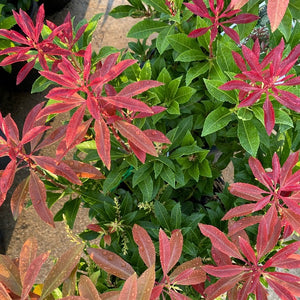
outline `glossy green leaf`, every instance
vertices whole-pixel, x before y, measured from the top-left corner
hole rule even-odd
[[[144,0],[142,1],[148,5],[152,6],[156,11],[161,12],[166,14],[170,14],[170,12],[164,0]]]
[[[166,28],[168,24],[163,22],[151,20],[150,19],[146,19],[142,21],[141,21],[133,26],[132,26],[127,35],[127,37],[131,38],[142,39],[146,39],[150,36],[149,35],[155,32],[159,33],[161,31]]]
[[[194,62],[207,59],[207,56],[199,49],[192,49],[183,52],[179,54],[175,60],[175,61],[186,62]]]
[[[171,212],[171,216],[170,220],[172,227],[173,231],[175,229],[180,229],[181,227],[182,218],[181,207],[180,203],[178,203],[172,208]]]
[[[223,82],[218,80],[214,80],[204,79],[205,84],[208,91],[215,99],[222,102],[226,102],[226,101],[231,103],[236,104],[238,101],[237,97],[234,91],[225,91],[218,88],[223,84]]]
[[[156,40],[156,46],[160,54],[163,54],[165,50],[166,50],[170,43],[169,44],[168,37],[169,35],[174,34],[175,28],[175,24],[172,25],[167,27],[160,32]]]
[[[160,175],[162,179],[168,183],[174,188],[175,188],[175,176],[174,172],[170,169],[168,167],[164,166],[164,168],[162,170]]]
[[[223,128],[230,122],[232,118],[232,114],[229,109],[226,108],[221,106],[209,113],[205,120],[203,129],[202,134],[202,136],[205,136],[217,131]]]
[[[176,51],[180,53],[182,53],[188,50],[196,49],[197,51],[199,48],[199,46],[196,41],[188,37],[186,34],[182,33],[178,33],[178,34],[169,35],[168,38],[168,40],[171,45],[174,49]]]
[[[191,82],[198,77],[203,74],[207,72],[209,68],[209,62],[199,62],[201,63],[196,63],[193,67],[189,68],[186,75],[186,85],[190,85]]]
[[[150,175],[145,179],[147,180],[141,181],[138,185],[138,186],[143,195],[143,198],[144,202],[150,202],[152,200],[153,188],[153,181]]]
[[[259,146],[260,140],[258,132],[256,128],[251,121],[245,121],[239,120],[238,123],[238,137],[240,141],[241,145],[251,156],[255,157]]]
[[[154,209],[155,215],[157,219],[158,222],[162,228],[165,228],[171,231],[170,224],[170,218],[169,214],[167,210],[164,206],[163,204],[158,201],[155,201],[154,205]]]

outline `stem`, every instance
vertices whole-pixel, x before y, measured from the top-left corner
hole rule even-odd
[[[116,131],[114,127],[110,124],[109,126],[112,131],[112,132],[117,140],[121,145],[127,153],[130,153],[130,151],[128,147],[124,142],[119,136]]]
[[[47,180],[53,184],[57,187],[62,189],[65,190],[66,188],[67,187],[63,185],[56,182],[49,176],[43,173],[40,169],[36,168],[33,168],[34,172],[35,171],[45,179]]]

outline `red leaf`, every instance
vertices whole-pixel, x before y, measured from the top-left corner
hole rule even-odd
[[[46,191],[45,187],[43,183],[35,173],[33,170],[30,170],[30,171],[29,191],[32,202],[32,203],[36,211],[41,218],[45,222],[53,227],[55,227],[53,220],[53,216],[52,212],[48,209],[46,201]]]
[[[183,237],[180,230],[178,229],[177,229],[173,231],[172,232],[170,240],[170,257],[168,266],[167,273],[173,268],[178,261],[181,255],[183,244]]]
[[[283,260],[285,261],[277,261],[272,263],[272,265],[277,267],[278,268],[289,269],[296,268],[300,268],[300,255],[296,254],[292,254]]]
[[[108,273],[116,276],[120,278],[125,280],[135,273],[131,265],[126,262],[120,257],[116,254],[107,250],[101,249],[89,248],[87,251],[90,256],[95,263]]]
[[[141,150],[154,156],[158,156],[156,150],[151,141],[139,128],[125,121],[117,121],[114,123],[114,127],[125,137],[133,143],[137,147],[141,149]]]
[[[16,220],[21,213],[22,210],[29,190],[29,177],[26,178],[21,181],[21,182],[14,191],[12,195],[10,205],[11,205],[11,209],[14,219]]]
[[[166,276],[168,272],[168,268],[170,260],[170,252],[171,254],[170,244],[169,240],[165,232],[161,229],[160,228],[159,235],[159,249],[161,265],[163,272],[164,276]]]
[[[8,39],[21,44],[25,44],[28,45],[29,43],[27,39],[22,35],[16,31],[12,30],[2,29],[0,29],[0,35],[4,36],[4,37],[8,38]]]
[[[35,282],[37,276],[42,266],[48,258],[50,253],[50,251],[45,253],[44,253],[34,259],[29,266],[23,280],[23,288],[21,298],[22,300],[26,298],[31,290],[31,289]]]
[[[268,15],[270,22],[272,32],[274,32],[278,27],[285,13],[289,3],[289,0],[271,0],[273,1],[268,1],[267,10]]]
[[[104,179],[105,177],[98,169],[93,166],[89,164],[74,160],[64,160],[63,162],[67,165],[75,172],[78,177],[83,178],[90,178],[95,180],[100,179]]]
[[[281,169],[280,178],[280,183],[281,185],[285,185],[287,180],[292,176],[292,172],[293,168],[297,163],[299,158],[299,152],[297,151],[298,152],[291,153],[283,165]]]
[[[26,240],[22,247],[19,258],[19,268],[20,276],[22,285],[27,271],[29,267],[32,262],[36,257],[37,249],[38,248],[37,241],[35,238],[30,238]]]
[[[0,187],[1,193],[3,198],[0,201],[0,207],[5,199],[6,195],[12,184],[14,179],[17,168],[15,160],[11,160],[4,170],[0,179]]]
[[[247,268],[243,266],[233,265],[224,265],[215,267],[215,266],[210,265],[206,265],[202,267],[204,271],[216,277],[230,277],[235,276],[244,272],[247,271]]]
[[[229,27],[227,27],[223,25],[221,25],[221,26],[226,34],[234,41],[238,44],[240,44],[240,39],[238,33],[234,30]],[[231,24],[231,19],[230,22]],[[225,23],[224,21],[223,23]]]
[[[171,144],[171,142],[164,134],[157,130],[149,129],[147,129],[142,132],[153,142],[157,142],[162,143]]]
[[[188,37],[192,38],[196,38],[205,34],[206,34],[211,27],[211,26],[209,27],[199,28],[192,31],[188,34]]]
[[[13,140],[17,145],[19,141],[19,131],[17,126],[14,120],[12,119],[10,114],[8,114],[4,119],[5,124],[8,132],[7,133],[5,132],[7,139],[10,139]]]
[[[49,171],[54,174],[65,177],[65,178],[71,182],[76,184],[81,185],[82,183],[78,178],[76,174],[69,166],[62,162],[59,163],[54,159],[50,157],[42,156],[32,156],[31,158],[35,161],[37,165],[38,165],[44,169]]]
[[[286,218],[288,222],[293,228],[293,229],[299,233],[300,233],[300,222],[299,215],[294,212],[290,209],[287,209],[283,207],[281,208],[282,212],[282,215]]]
[[[247,68],[245,63],[244,60],[240,54],[234,51],[232,51],[232,55],[236,64],[238,67],[242,72],[247,71]]]
[[[88,81],[88,78],[90,74],[91,66],[92,48],[91,42],[87,47],[85,51],[84,58],[84,66],[83,79],[86,81]]]
[[[240,231],[246,228],[255,224],[259,223],[262,217],[263,216],[254,216],[250,215],[252,216],[245,217],[233,222],[229,225],[228,226],[228,236],[230,236],[230,237],[234,235]]]
[[[140,257],[141,257],[148,268],[155,264],[155,248],[153,243],[147,231],[140,226],[136,224],[133,227],[132,232],[135,243],[138,244]]]
[[[258,187],[251,184],[243,183],[232,183],[231,185],[230,183],[229,189],[230,193],[238,197],[251,201],[258,201],[262,199],[262,194],[267,192]]]
[[[146,153],[134,145],[132,142],[128,141],[128,143],[131,149],[138,159],[143,163],[145,163],[146,157]]]
[[[267,176],[265,171],[262,165],[259,160],[253,157],[250,157],[248,162],[253,174],[257,180],[267,187],[270,188],[272,185],[271,179]]]
[[[47,116],[51,114],[54,114],[66,112],[80,105],[80,103],[55,103],[45,107],[39,114],[38,116],[39,118],[45,116]]]
[[[246,204],[244,205],[238,206],[231,209],[226,213],[222,219],[222,220],[226,220],[230,219],[234,217],[238,217],[247,215],[253,212],[253,210],[255,206],[255,204]]]
[[[210,238],[212,245],[220,251],[231,257],[240,258],[243,262],[244,260],[237,247],[230,241],[228,239],[225,234],[215,227],[210,225],[200,224],[199,223],[199,227],[203,235],[204,235]]]
[[[72,116],[67,127],[66,134],[66,139],[65,137],[66,142],[66,146],[68,149],[74,140],[77,134],[77,131],[79,127],[82,122],[85,112],[86,105],[81,105],[77,110]]]
[[[220,86],[219,89],[224,90],[229,90],[238,89],[242,90],[246,92],[251,92],[253,90],[253,86],[252,86],[245,82],[240,80],[232,80]]]
[[[159,299],[159,297],[161,294],[163,290],[164,286],[165,285],[161,284],[156,286],[152,289],[150,300],[155,300]]]
[[[115,96],[112,96],[100,97],[100,101],[101,100],[105,101],[117,107],[127,109],[131,111],[137,112],[141,112],[152,113],[152,111],[150,107],[143,102],[130,97],[124,96],[119,96],[119,94]]]
[[[199,16],[204,17],[208,17],[209,15],[208,9],[207,8],[205,4],[202,0],[196,0],[192,2],[196,3],[194,4],[188,3],[184,3],[184,4],[190,11]]]
[[[275,124],[275,114],[271,101],[270,102],[268,95],[263,105],[264,115],[264,122],[268,136],[269,135],[271,134]]]
[[[299,104],[300,98],[298,97],[294,94],[290,92],[282,90],[276,90],[277,93],[273,95],[278,102],[290,109],[295,111],[299,113],[300,111],[300,106]],[[280,91],[280,95],[276,94]],[[274,92],[274,87],[273,90]]]
[[[33,68],[35,64],[35,59],[33,59],[33,60],[24,65],[18,73],[16,80],[16,83],[17,85],[21,83],[25,78],[28,74]]]
[[[206,279],[206,274],[203,270],[202,267],[203,265],[200,257],[197,257],[180,265],[171,273],[170,278],[171,282],[175,284],[189,285],[193,285],[198,284],[205,281]],[[187,274],[188,273],[183,273],[184,271],[192,269],[193,271]],[[183,275],[185,274],[189,276],[183,276],[178,277],[179,275]]]
[[[78,88],[76,84],[77,83],[73,81],[69,78],[67,78],[62,74],[57,74],[51,71],[40,71],[40,74],[51,81],[57,83],[63,87],[73,88],[76,89]]]
[[[269,285],[280,298],[280,299],[291,300],[297,300],[297,298],[292,295],[288,289],[283,286],[283,285],[276,282],[272,280],[267,277],[266,279]]]
[[[241,237],[239,239],[239,244],[241,251],[247,259],[250,262],[254,265],[258,264],[257,263],[257,261],[255,253],[251,246],[246,240]]]
[[[242,277],[241,273],[233,277],[231,277],[221,278],[215,283],[206,288],[205,291],[204,291],[207,296],[206,299],[209,300],[213,300],[219,296],[225,293],[231,289],[237,284],[238,284]]]
[[[33,128],[37,118],[37,116],[41,110],[44,104],[44,102],[42,102],[33,107],[28,114],[25,120],[23,127],[22,133],[22,137],[24,137],[27,132]]]
[[[49,126],[38,126],[31,129],[26,133],[25,134],[22,139],[20,143],[24,145],[25,144],[29,142],[44,132],[50,128],[52,128]]]
[[[163,83],[157,81],[151,80],[141,80],[143,81],[138,81],[130,84],[123,88],[118,94],[119,96],[128,97],[132,97],[142,93],[142,92],[146,91],[151,88],[157,87],[163,85]]]
[[[95,129],[95,140],[97,148],[97,153],[98,151],[99,156],[107,168],[110,169],[111,163],[110,152],[111,148],[110,139],[110,132],[107,126],[102,118],[98,119],[100,120],[95,120],[94,131]]]
[[[135,300],[137,296],[137,277],[136,273],[134,273],[126,280],[120,294],[119,299],[120,300]]]
[[[220,251],[218,249],[213,246],[211,248],[211,254],[213,259],[217,266],[225,265],[229,265],[232,264],[231,258],[227,255]]]

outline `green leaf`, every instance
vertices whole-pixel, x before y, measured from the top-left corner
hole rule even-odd
[[[152,75],[151,65],[149,60],[147,61],[146,61],[142,69],[141,68],[140,76],[140,80],[150,80]]]
[[[9,29],[13,27],[16,23],[16,21],[14,17],[15,16],[8,16],[10,17],[3,18],[0,22],[0,28],[3,29]]]
[[[123,18],[129,16],[131,16],[132,12],[136,10],[135,9],[133,6],[127,5],[119,5],[111,10],[109,14],[111,16],[114,18],[118,19],[119,18]]]
[[[293,19],[292,15],[289,9],[288,7],[281,22],[278,27],[278,29],[283,35],[285,39],[286,40],[288,41],[290,37],[292,32],[292,28],[293,24],[292,25]]]
[[[163,168],[164,164],[158,161],[155,161],[154,164],[154,169],[155,179],[157,179],[161,172]]]
[[[162,228],[167,229],[170,231],[171,231],[170,224],[170,217],[167,210],[164,206],[163,204],[158,201],[155,201],[154,206],[154,212],[157,219],[158,223]]]
[[[118,167],[120,168],[115,168],[109,172],[109,173],[104,182],[103,187],[103,193],[106,194],[111,191],[119,185],[121,181],[125,171],[128,167],[127,163],[125,162],[124,162]]]
[[[175,176],[174,172],[170,169],[168,167],[164,166],[160,174],[161,178],[169,184],[174,188],[175,188]]]
[[[208,177],[211,178],[212,176],[212,174],[209,162],[206,158],[199,166],[199,175],[204,177]]]
[[[253,114],[252,113],[248,108],[244,107],[243,107],[239,109],[237,114],[238,118],[244,121],[251,120],[253,118]]]
[[[180,114],[180,110],[178,102],[174,101],[173,101],[167,110],[168,113],[174,115],[178,115]]]
[[[277,110],[279,109],[275,110],[275,123],[278,124],[282,124],[286,125],[290,127],[294,127],[293,121],[292,120],[289,115],[289,114],[282,110]]]
[[[252,122],[250,121],[246,121],[238,120],[238,137],[240,141],[241,145],[251,156],[255,157],[260,143],[260,140],[258,132],[256,128]]]
[[[35,93],[41,92],[48,88],[53,82],[50,81],[46,78],[42,76],[39,76],[35,81],[32,86],[31,92],[32,94]]]
[[[159,161],[165,165],[172,170],[175,171],[175,166],[171,159],[167,158],[169,157],[160,156],[155,159],[158,161]]]
[[[206,62],[196,63],[193,67],[189,68],[186,75],[186,85],[191,85],[189,84],[193,81],[192,80],[207,72],[209,68],[209,63],[208,61]]]
[[[172,228],[173,230],[176,229],[180,229],[181,227],[182,218],[181,207],[180,203],[178,203],[172,208],[171,213],[171,220],[170,218]]]
[[[169,149],[171,150],[175,148],[180,145],[182,140],[186,134],[188,130],[191,130],[193,126],[193,116],[190,116],[186,118],[182,119],[176,128],[174,129],[175,135],[172,139],[170,136],[170,132],[172,132],[173,131],[168,132],[167,136],[172,142],[172,143]]]
[[[291,47],[292,48],[293,48],[298,45],[300,38],[300,24],[299,22],[300,21],[296,22],[295,27],[294,27],[289,40],[288,42]]]
[[[77,199],[72,199],[68,201],[64,204],[62,209],[58,211],[54,218],[54,221],[62,221],[63,217],[62,216],[64,215],[66,219],[67,224],[71,230],[72,228],[73,230],[74,223],[80,206],[81,200],[80,198],[75,198]]]
[[[208,153],[209,152],[208,150],[204,150],[195,144],[192,145],[184,146],[177,149],[171,153],[170,158],[174,159],[177,158],[184,156],[191,155],[196,153],[201,152],[203,151]]]
[[[145,180],[139,183],[138,186],[143,195],[143,198],[144,202],[150,202],[152,200],[153,188],[153,181],[151,177],[152,176],[148,176]]]
[[[191,88],[191,87],[184,86],[179,88],[173,100],[179,103],[179,104],[183,104],[189,101],[192,96],[196,93],[196,89]]]
[[[170,44],[168,40],[168,36],[174,33],[175,29],[175,24],[169,26],[164,29],[159,33],[157,38],[156,41],[156,46],[160,54],[163,54],[165,50],[166,50],[169,45]]]
[[[188,170],[189,175],[197,182],[199,181],[200,172],[199,167],[198,165],[194,163]]]
[[[81,48],[86,46],[91,42],[92,36],[97,26],[100,19],[104,14],[103,13],[99,13],[95,15],[94,15],[92,19],[90,21],[89,19],[88,25],[83,35],[83,45],[79,45],[83,47],[79,47]]]
[[[165,0],[144,0],[142,1],[148,5],[152,6],[156,11],[167,14],[170,14],[170,12],[166,4],[165,5]]]
[[[168,27],[168,24],[163,22],[151,20],[150,19],[146,19],[142,21],[141,21],[133,26],[129,31],[127,35],[127,37],[131,38],[142,39],[146,39],[150,36],[149,35],[155,32],[159,33],[161,31],[167,27]]]
[[[168,98],[172,101],[175,96],[177,92],[179,86],[182,79],[182,75],[181,77],[176,78],[169,82],[167,89],[168,91]]]
[[[152,170],[150,163],[147,163],[143,165],[136,171],[135,172],[132,179],[132,183],[133,187],[134,187],[140,183],[141,182],[148,179],[146,178],[151,174]]]
[[[294,19],[298,19],[299,21],[300,17],[300,4],[299,0],[291,0],[289,1],[289,5],[288,8],[290,9],[290,13],[291,12]]]
[[[192,50],[188,50],[180,54],[179,55],[175,60],[175,61],[186,62],[192,62],[207,59],[207,56],[199,49],[190,49]]]
[[[202,136],[205,136],[215,132],[223,128],[230,122],[232,118],[232,114],[228,108],[222,107],[222,106],[209,113],[205,120],[203,129],[202,134]]]
[[[197,38],[197,40],[200,46],[204,47],[207,50],[209,50],[210,34],[210,29],[207,33]],[[198,16],[197,15],[196,22],[196,28],[201,28],[210,26],[211,25],[207,23],[205,19]]]
[[[223,82],[218,80],[214,80],[204,79],[204,82],[209,93],[217,100],[223,102],[229,102],[235,104],[239,101],[238,100],[234,91],[225,91],[218,88],[225,82]]]
[[[180,53],[184,52],[188,50],[194,49],[199,50],[199,46],[197,42],[194,40],[188,37],[186,34],[182,33],[178,33],[178,34],[169,35],[168,38],[168,40],[173,48],[174,48],[174,50]]]

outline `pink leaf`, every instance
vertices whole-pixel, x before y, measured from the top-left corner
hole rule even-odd
[[[128,141],[128,143],[131,149],[138,159],[144,164],[146,159],[146,153],[134,145],[132,142]]]
[[[271,181],[266,174],[266,173],[262,165],[259,160],[253,157],[250,157],[248,162],[253,174],[257,180],[267,187],[270,188],[271,185],[272,187],[272,183]]]
[[[159,235],[159,249],[161,265],[164,275],[165,277],[169,271],[168,268],[170,260],[171,249],[170,248],[170,242],[165,232],[161,229],[160,228]]]
[[[249,92],[253,90],[253,86],[252,86],[245,82],[240,80],[232,80],[220,86],[219,89],[224,90],[229,90],[238,89],[242,90],[246,92]]]
[[[126,262],[120,257],[116,254],[107,250],[101,249],[89,248],[87,251],[90,256],[95,263],[108,273],[116,276],[120,278],[125,280],[135,273],[131,265]]]
[[[274,32],[278,27],[285,13],[289,3],[289,0],[271,0],[273,1],[268,1],[267,10],[268,15],[270,22],[272,32]]]
[[[250,262],[255,265],[257,264],[257,261],[255,253],[251,246],[246,240],[241,237],[239,239],[239,245],[241,249],[242,252],[249,262]]]
[[[239,9],[243,7],[249,0],[232,0],[230,4],[230,8],[235,9]]]
[[[135,300],[137,296],[137,277],[136,273],[134,273],[126,280],[120,294],[119,299],[120,300]]]
[[[24,136],[27,132],[33,128],[37,118],[37,116],[41,110],[44,104],[44,102],[42,102],[34,106],[34,107],[28,114],[25,120],[23,127],[22,133],[22,137],[24,137]]]
[[[240,258],[243,262],[244,260],[237,247],[230,241],[228,239],[225,234],[215,227],[210,225],[200,224],[199,223],[199,227],[203,235],[204,235],[210,238],[212,245],[220,251],[231,257]]]
[[[140,226],[136,224],[133,227],[132,232],[135,243],[138,245],[139,249],[139,253],[144,262],[148,268],[155,264],[155,248],[153,243],[147,231]]]
[[[286,181],[291,177],[293,168],[297,163],[299,158],[299,152],[297,151],[298,152],[291,153],[288,158],[283,165],[281,169],[280,178],[280,183],[281,185],[285,185]]]
[[[235,221],[228,225],[228,236],[230,236],[230,237],[234,235],[240,231],[246,228],[255,224],[259,223],[262,217],[263,216],[254,216],[250,215],[252,216],[244,217],[242,218],[236,221]]]
[[[48,209],[46,201],[46,191],[45,187],[43,183],[35,173],[32,169],[30,172],[29,191],[32,202],[33,205],[36,211],[42,220],[53,227],[55,227],[53,220],[53,216],[52,212]]]
[[[25,78],[28,74],[33,68],[35,64],[35,59],[33,59],[33,60],[24,65],[18,73],[16,80],[16,83],[17,85],[21,83]]]
[[[268,136],[269,135],[271,134],[275,124],[275,114],[271,101],[270,102],[268,95],[263,105],[264,115],[264,122]]]
[[[150,299],[150,298],[155,281],[155,264],[152,265],[152,266],[144,271],[142,275],[138,278],[137,283],[137,299],[143,300],[147,300]]]
[[[49,126],[38,126],[31,129],[26,133],[25,134],[22,139],[20,143],[24,145],[25,144],[31,141],[38,136],[50,128],[52,128]]]
[[[210,265],[206,265],[202,267],[204,271],[216,277],[230,277],[235,276],[244,272],[247,271],[247,268],[243,266],[233,265],[224,265],[215,267],[215,266]]]
[[[0,205],[2,205],[2,204],[5,199],[6,195],[12,184],[14,179],[17,168],[15,160],[11,160],[3,172],[1,177],[0,178],[0,187],[1,193],[3,197],[2,201],[0,201]]]
[[[180,230],[178,229],[177,229],[173,231],[172,232],[170,240],[170,256],[169,263],[167,271],[167,273],[173,268],[178,261],[181,255],[183,244],[183,237]]]
[[[246,215],[252,213],[255,206],[255,204],[245,204],[243,205],[242,205],[235,207],[231,209],[226,213],[222,219],[223,220],[227,220],[232,218],[235,217],[245,216]]]

